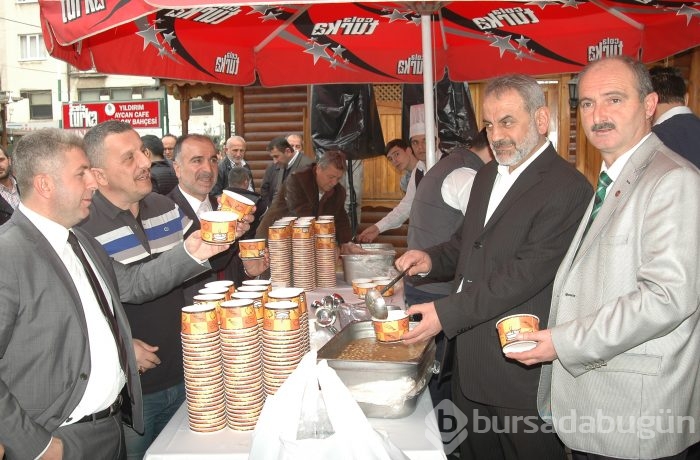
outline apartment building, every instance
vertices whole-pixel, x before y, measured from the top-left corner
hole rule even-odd
[[[123,110],[122,119],[129,121],[140,115],[149,117],[134,124],[141,134],[162,135],[166,133],[181,134],[180,102],[168,94],[156,78],[100,74],[93,71],[79,71],[62,61],[51,58],[45,47],[41,31],[38,0],[5,0],[0,3],[0,61],[0,104],[6,108],[6,134],[3,138],[11,149],[19,137],[30,131],[47,127],[58,127],[74,129],[83,134],[95,120],[102,121],[102,117],[89,116],[99,109],[118,117]],[[207,134],[219,142],[225,133],[223,107],[218,102],[193,99],[190,103],[189,133]]]

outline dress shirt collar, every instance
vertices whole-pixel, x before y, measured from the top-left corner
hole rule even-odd
[[[200,207],[204,202],[209,200],[209,196],[205,197],[205,200],[200,200],[184,191],[181,186],[178,185],[180,191],[187,201],[190,206],[196,215]]]
[[[17,194],[19,193],[16,180],[13,176],[9,176],[10,182],[11,183],[10,187],[7,187],[2,184],[0,184],[0,189],[12,194]]]
[[[621,173],[624,167],[632,155],[640,146],[643,143],[648,139],[651,133],[650,133],[645,136],[631,149],[616,159],[610,167],[606,166],[605,162],[602,163],[601,171],[605,171],[612,180],[613,182],[617,180]]]
[[[228,157],[227,156],[227,160],[228,160],[231,167],[235,167],[236,165],[232,159]],[[243,159],[241,159],[241,163],[239,166],[243,167],[247,164],[245,160]]]
[[[525,161],[511,172],[509,169],[509,166],[499,164],[497,168],[498,170],[498,175],[506,177],[513,176],[513,178],[517,178],[527,167],[549,147],[551,141],[546,140],[544,144],[533,154]]]
[[[667,120],[676,115],[683,114],[689,114],[693,113],[689,107],[685,106],[677,106],[670,109],[661,115],[659,117],[654,123],[655,126]]]
[[[67,242],[68,236],[68,229],[54,221],[26,207],[22,202],[17,209],[24,214],[47,240],[61,258]]]
[[[293,157],[291,159],[286,165],[286,169],[292,168],[291,167],[296,160],[300,154],[300,152],[296,151]]]

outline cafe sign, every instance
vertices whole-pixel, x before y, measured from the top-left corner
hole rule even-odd
[[[90,128],[108,120],[119,120],[130,124],[135,128],[160,128],[160,100],[132,100],[121,102],[89,102],[67,103],[62,104],[63,127],[67,129],[73,129]]]

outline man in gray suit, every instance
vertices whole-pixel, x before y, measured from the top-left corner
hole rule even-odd
[[[88,216],[93,193],[97,186],[80,139],[64,131],[47,129],[24,136],[17,145],[14,165],[17,181],[23,192],[20,205],[10,220],[0,228],[0,424],[0,445],[4,446],[8,459],[121,459],[124,454],[123,432],[119,418],[120,407],[130,413],[133,426],[138,432],[143,429],[142,399],[136,359],[130,344],[132,337],[121,302],[146,302],[206,269],[199,263],[227,248],[203,244],[198,232],[154,261],[127,267],[108,258],[99,243],[75,225]],[[239,234],[247,230],[245,225],[238,229]],[[120,393],[129,397],[123,401]]]
[[[603,163],[596,198],[590,206],[556,275],[548,330],[523,335],[524,339],[539,342],[533,350],[508,356],[528,365],[552,361],[543,370],[540,383],[539,406],[543,416],[551,414],[555,428],[576,459],[623,458],[686,458],[687,448],[700,439],[700,309],[700,264],[698,234],[700,227],[700,172],[688,161],[665,146],[650,129],[657,100],[646,66],[627,57],[616,57],[590,63],[579,75],[580,118],[588,140],[601,152]]]

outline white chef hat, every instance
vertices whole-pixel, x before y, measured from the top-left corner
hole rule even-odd
[[[410,139],[417,135],[426,135],[425,114],[425,109],[424,104],[417,104],[410,107],[410,116],[409,139]],[[438,133],[436,128],[434,131],[436,136]]]

